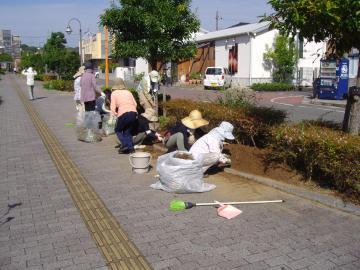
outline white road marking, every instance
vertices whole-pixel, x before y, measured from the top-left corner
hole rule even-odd
[[[304,108],[311,108],[320,110],[336,112],[340,113],[344,113],[345,110],[339,110],[338,107],[330,106],[326,106],[312,105],[305,106],[303,105],[296,105],[285,103],[275,101],[279,99],[284,99],[294,97],[305,97],[300,95],[301,96],[288,96],[272,98],[270,101],[272,103],[279,104],[279,105],[295,107]]]

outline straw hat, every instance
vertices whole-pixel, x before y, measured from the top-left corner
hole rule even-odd
[[[235,138],[232,133],[234,128],[232,124],[228,122],[224,121],[223,120],[217,129],[226,139],[230,140],[234,140]]]
[[[78,70],[73,77],[74,78],[76,78],[80,76],[84,73],[85,69],[84,65],[83,67],[82,65]]]
[[[114,85],[112,86],[112,90],[126,90],[126,89],[123,79],[119,78],[116,78],[114,82]]]
[[[202,118],[201,112],[197,110],[194,110],[190,112],[189,116],[182,119],[181,122],[187,127],[191,129],[196,129],[203,126],[208,125],[209,123],[208,121]]]
[[[147,108],[144,113],[140,114],[151,122],[157,122],[158,120],[158,116],[157,118],[155,110],[151,108]]]

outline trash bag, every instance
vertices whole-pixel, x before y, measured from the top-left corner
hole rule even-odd
[[[198,160],[175,158],[174,156],[181,151],[176,151],[161,156],[158,158],[156,168],[161,180],[150,186],[155,189],[160,189],[168,192],[181,193],[208,192],[216,187],[214,184],[203,183],[202,161]]]
[[[101,120],[99,113],[96,111],[90,111],[88,112],[78,112],[77,116],[76,129],[77,136],[78,140],[86,142],[97,142],[102,140],[101,136],[99,131],[98,124]]]
[[[108,136],[114,134],[115,132],[116,121],[110,121],[109,123],[110,115],[104,115],[102,122],[103,135]]]

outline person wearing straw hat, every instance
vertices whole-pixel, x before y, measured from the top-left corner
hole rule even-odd
[[[168,132],[165,133],[165,138],[164,142],[166,147],[168,148],[168,153],[174,150],[187,151],[190,147],[190,146],[195,140],[195,133],[200,132],[200,128],[209,124],[207,120],[203,119],[201,112],[197,110],[194,110],[190,112],[189,116],[185,117],[172,128],[170,128]]]
[[[110,114],[112,118],[117,116],[117,120],[115,128],[115,132],[118,138],[121,143],[121,147],[119,150],[119,154],[128,154],[134,152],[134,148],[132,140],[132,130],[136,124],[137,118],[137,104],[131,92],[126,89],[124,82],[121,78],[117,78],[114,83],[112,88],[113,90],[111,95]]]
[[[151,108],[147,108],[144,113],[138,116],[137,123],[137,125],[135,129],[135,133],[133,137],[133,141],[134,147],[135,149],[140,148],[141,143],[142,144],[150,144],[155,140],[162,141],[162,138],[159,133],[156,132],[156,124],[158,121],[158,117],[156,116],[156,112],[155,110]]]
[[[82,102],[81,101],[81,84],[80,86],[81,77],[83,74],[85,70],[85,66],[81,66],[78,70],[73,77],[74,79],[74,86],[73,84],[74,90],[74,97],[76,109],[79,112],[83,112],[84,110],[84,106]]]
[[[203,136],[194,143],[189,151],[195,159],[201,160],[203,165],[203,173],[207,171],[210,167],[217,164],[221,164],[222,166],[231,164],[231,161],[226,154],[222,154],[223,146],[225,139],[230,140],[234,140],[233,131],[234,127],[231,123],[223,121],[219,126],[213,129],[207,134]]]

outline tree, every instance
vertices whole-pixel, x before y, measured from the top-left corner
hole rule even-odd
[[[72,74],[74,74],[80,65],[78,54],[74,52],[70,49],[65,48],[66,40],[64,34],[60,32],[53,32],[48,40],[44,46],[43,51],[43,58],[45,63],[49,69],[57,73],[59,77],[66,78],[70,78]]]
[[[360,1],[350,0],[268,0],[275,12],[269,16],[265,16],[263,20],[270,21],[272,27],[279,29],[280,33],[290,37],[294,37],[299,34],[300,39],[306,38],[307,40],[316,42],[327,41],[328,45],[339,58],[345,53],[349,52],[352,47],[360,49]],[[350,128],[350,133],[354,134],[358,134],[360,129],[360,96],[354,95],[348,95],[347,106],[343,125],[344,129]],[[360,87],[360,67],[358,73],[357,86]]]
[[[115,35],[115,43],[114,54],[118,57],[142,57],[148,60],[154,70],[156,66],[157,61],[164,62],[172,60],[176,61],[180,59],[194,57],[196,50],[196,45],[192,38],[192,34],[199,30],[200,23],[196,15],[191,11],[190,6],[191,0],[119,0],[121,6],[120,8],[113,6],[105,11],[101,18],[101,24],[107,26],[111,33]]]
[[[34,53],[30,51],[24,51],[26,52],[22,52],[21,57],[20,68],[23,69],[30,67],[32,67],[39,73],[43,73],[45,67],[42,55],[39,53]]]
[[[1,53],[0,56],[0,62],[12,62],[13,60],[12,56],[9,54],[5,53]]]
[[[296,47],[293,41],[289,38],[285,36],[280,35],[276,35],[274,43],[272,48],[266,47],[266,51],[264,54],[264,60],[269,66],[272,72],[273,80],[276,82],[291,82],[293,75],[295,66],[297,63],[297,52]]]

